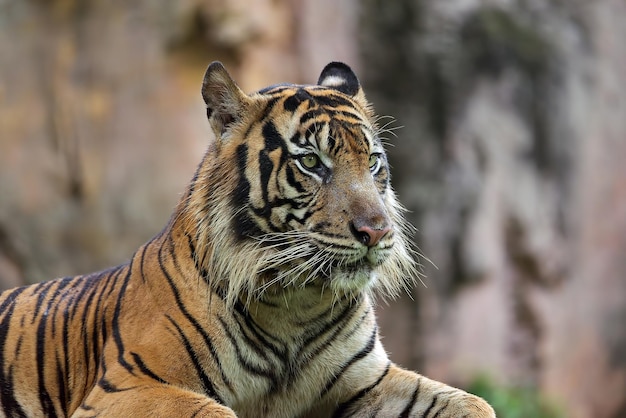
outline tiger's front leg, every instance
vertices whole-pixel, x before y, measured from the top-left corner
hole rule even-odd
[[[418,417],[457,418],[461,417],[474,418],[495,418],[495,413],[489,404],[482,399],[466,392],[427,378],[416,373],[408,371],[391,364],[383,376],[369,386],[357,390],[352,397],[340,404],[333,417]]]
[[[77,418],[101,416],[108,417],[175,417],[220,418],[236,418],[236,414],[231,409],[220,404],[215,400],[197,393],[165,384],[143,385],[131,386],[121,389],[117,388],[112,391],[95,388],[87,397],[81,406],[72,414],[72,418]]]

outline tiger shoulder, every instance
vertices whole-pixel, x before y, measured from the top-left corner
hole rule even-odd
[[[0,417],[284,417],[495,417],[493,409],[482,399],[392,364],[381,344],[372,301],[375,294],[394,296],[412,284],[418,273],[408,237],[409,227],[390,184],[390,171],[376,116],[354,72],[345,63],[328,63],[315,85],[278,84],[246,95],[219,62],[208,66],[201,90],[214,138],[165,229],[137,250],[128,263],[94,274],[59,279],[5,291],[0,297]]]

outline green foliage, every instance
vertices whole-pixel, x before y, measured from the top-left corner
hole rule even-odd
[[[565,416],[561,409],[546,399],[534,388],[509,387],[496,385],[492,380],[485,376],[480,376],[467,388],[468,392],[475,394],[483,398],[490,403],[496,412],[497,418],[564,418]]]

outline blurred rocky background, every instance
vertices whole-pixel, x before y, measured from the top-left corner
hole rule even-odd
[[[415,226],[426,279],[409,295],[378,310],[386,347],[396,362],[487,396],[503,417],[626,418],[626,87],[626,3],[622,0],[336,0],[179,0],[141,0],[130,2],[103,0],[0,0],[0,289],[55,277],[87,272],[120,263],[164,225],[211,138],[199,90],[202,74],[211,60],[222,60],[245,91],[280,82],[312,83],[328,60],[344,60],[356,70],[379,114],[390,115],[387,138],[395,186]]]

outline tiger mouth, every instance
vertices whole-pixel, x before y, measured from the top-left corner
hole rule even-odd
[[[365,257],[351,262],[347,262],[344,260],[334,260],[327,265],[326,268],[321,269],[322,276],[327,279],[331,279],[339,274],[343,276],[353,276],[365,274],[369,274],[374,267],[369,263]]]
[[[368,264],[364,258],[353,262],[346,263],[339,260],[335,260],[330,263],[330,267],[333,268],[340,269],[346,271],[354,271],[361,270],[365,267],[367,267],[369,263]]]

